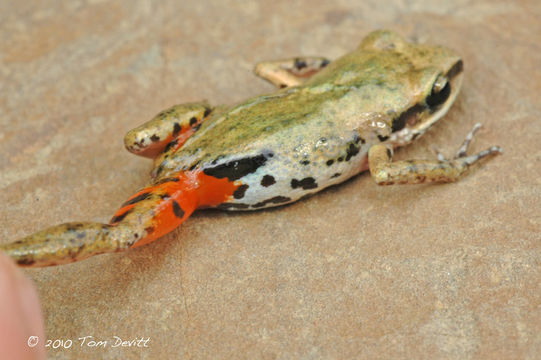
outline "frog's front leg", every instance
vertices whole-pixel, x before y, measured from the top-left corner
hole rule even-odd
[[[137,155],[153,158],[160,154],[171,141],[176,140],[176,146],[179,147],[192,135],[198,125],[208,117],[212,110],[209,104],[203,102],[198,103],[191,103],[176,105],[159,113],[151,120],[132,130],[127,133],[124,139],[125,146],[127,150]]]
[[[469,167],[483,158],[493,154],[501,153],[502,149],[498,146],[491,147],[474,155],[466,156],[467,147],[472,139],[474,134],[480,126],[480,124],[476,124],[473,130],[469,133],[464,142],[458,151],[454,159],[450,160],[445,159],[441,154],[438,154],[438,160],[415,160],[391,162],[392,154],[390,147],[382,144],[375,145],[370,148],[368,157],[370,172],[375,181],[380,185],[403,184],[409,184],[429,182],[449,182],[456,181]]]
[[[295,86],[300,85],[304,81],[322,69],[330,63],[328,59],[321,57],[297,57],[297,58],[282,60],[261,62],[256,65],[254,71],[256,75],[270,82],[280,88]]]

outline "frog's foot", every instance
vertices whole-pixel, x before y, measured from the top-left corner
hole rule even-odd
[[[132,130],[127,133],[124,139],[125,146],[127,150],[137,155],[153,158],[164,151],[168,146],[181,147],[184,142],[194,133],[202,121],[206,120],[212,111],[210,105],[205,102],[191,103],[176,105],[159,113],[151,120]]]
[[[258,63],[255,67],[254,71],[256,75],[270,82],[276,86],[282,88],[300,85],[307,79],[322,69],[330,63],[328,59],[321,57],[299,57],[291,59],[274,61],[269,61]]]
[[[502,148],[498,146],[493,146],[474,155],[467,156],[466,152],[475,134],[480,129],[481,124],[477,123],[472,130],[466,137],[463,143],[452,160],[448,160],[436,149],[437,161],[419,160],[415,160],[391,162],[392,154],[392,150],[388,147],[382,144],[375,145],[369,149],[369,164],[371,175],[379,185],[404,184],[408,184],[430,182],[449,182],[456,181],[471,165],[488,156],[502,153]]]
[[[31,267],[50,266],[78,261],[98,254],[121,251],[148,243],[170,232],[188,218],[197,206],[197,198],[194,187],[188,179],[181,176],[177,178],[164,179],[161,183],[145,188],[128,199],[117,212],[109,224],[82,222],[61,224],[38,232],[20,240],[12,243],[0,245],[0,250],[12,258],[21,266]]]

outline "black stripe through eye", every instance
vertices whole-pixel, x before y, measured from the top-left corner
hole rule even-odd
[[[433,108],[442,104],[449,98],[451,91],[451,87],[449,82],[447,82],[445,86],[439,91],[435,91],[435,89],[433,89],[431,94],[426,98],[426,103],[428,107],[432,109]]]

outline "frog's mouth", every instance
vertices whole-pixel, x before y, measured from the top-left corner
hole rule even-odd
[[[446,74],[440,76],[434,85],[435,90],[426,98],[424,103],[419,103],[411,107],[393,122],[392,129],[391,142],[398,146],[404,145],[412,141],[424,133],[428,128],[445,115],[455,100],[461,87],[463,76],[463,63],[460,59]]]

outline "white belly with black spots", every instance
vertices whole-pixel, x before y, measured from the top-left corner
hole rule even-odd
[[[251,171],[236,179],[232,178],[229,172],[230,180],[237,180],[242,183],[230,199],[216,207],[226,210],[256,210],[290,203],[321,190],[329,186],[342,182],[367,169],[367,149],[363,146],[353,153],[344,152],[343,156],[337,156],[333,158],[320,158],[310,161],[298,159],[282,152],[266,151],[265,156],[253,157],[249,159],[256,158],[255,162],[261,162],[252,167]],[[234,159],[226,163],[231,169],[240,169],[245,165],[239,162],[248,160],[241,159],[236,165]],[[211,175],[222,175],[211,169],[204,171]],[[226,166],[221,164],[222,171]]]

